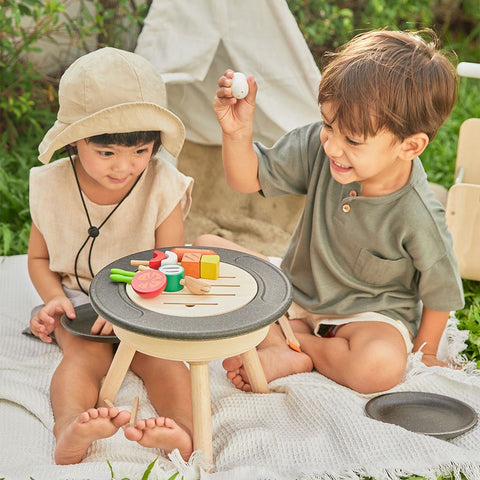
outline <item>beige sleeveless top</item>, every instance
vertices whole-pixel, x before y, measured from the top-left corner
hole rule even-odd
[[[180,201],[185,219],[190,208],[193,179],[182,174],[171,164],[159,158],[153,158],[149,163],[141,178],[130,194],[102,227],[99,235],[95,240],[91,256],[91,263],[94,274],[106,265],[119,258],[140,251],[155,248],[155,230],[168,216]],[[32,168],[30,172],[30,208],[32,221],[42,234],[46,242],[50,258],[50,269],[60,274],[63,286],[74,289],[79,289],[74,270],[75,257],[88,236],[89,223],[83,207],[71,164],[68,159],[61,159],[46,165]],[[82,287],[87,290],[92,279],[88,266],[88,256],[92,239],[89,239],[78,258],[77,271]],[[97,205],[84,196],[92,225],[98,227],[115,207],[115,205]]]

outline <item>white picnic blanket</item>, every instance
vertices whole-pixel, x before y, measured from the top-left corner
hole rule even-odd
[[[107,461],[111,464],[115,479],[140,480],[149,463],[160,455],[150,474],[149,480],[166,479],[179,470],[185,479],[230,480],[354,479],[372,475],[376,480],[397,479],[404,475],[415,474],[434,479],[453,470],[459,480],[462,471],[469,480],[480,480],[480,424],[460,437],[447,441],[409,432],[403,428],[369,419],[364,413],[365,404],[371,396],[360,395],[334,383],[317,373],[300,374],[278,379],[270,383],[272,394],[256,394],[240,392],[227,381],[220,361],[210,364],[215,472],[207,473],[198,469],[199,457],[194,457],[189,465],[184,465],[174,454],[170,460],[159,450],[149,450],[125,439],[121,431],[109,439],[96,442],[89,450],[84,461],[79,465],[57,466],[53,462],[54,440],[52,432],[53,418],[49,398],[49,384],[51,376],[61,357],[59,348],[22,335],[21,331],[28,323],[30,308],[40,302],[28,279],[25,255],[0,259],[0,477],[9,480],[78,480],[83,479],[96,480],[111,479],[111,473]],[[480,413],[480,378],[477,373],[425,367],[412,354],[405,378],[395,391],[423,391],[448,395],[464,401]],[[142,382],[129,372],[117,398],[117,405],[129,408],[134,396],[140,395],[140,417],[154,416],[154,411],[146,396]],[[449,344],[450,355],[458,351],[458,339],[463,338],[452,322],[450,329],[452,340]]]

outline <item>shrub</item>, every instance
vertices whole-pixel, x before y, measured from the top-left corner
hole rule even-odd
[[[0,223],[0,255],[9,255],[25,253],[27,249],[30,222],[28,202],[28,177],[30,167],[37,164],[37,147],[47,129],[53,125],[58,107],[57,92],[57,79],[48,76],[28,58],[25,54],[41,51],[38,40],[56,42],[58,38],[68,38],[69,45],[80,49],[80,54],[88,52],[86,39],[94,39],[92,50],[107,45],[123,48],[132,38],[136,40],[150,2],[140,1],[138,7],[133,0],[103,1],[77,0],[79,10],[77,15],[70,15],[65,8],[70,4],[59,0],[3,0],[0,10]]]

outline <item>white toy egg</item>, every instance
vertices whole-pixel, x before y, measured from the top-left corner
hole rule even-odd
[[[231,88],[233,97],[239,99],[243,99],[248,93],[249,89],[246,77],[243,73],[235,72],[232,79],[232,83]]]

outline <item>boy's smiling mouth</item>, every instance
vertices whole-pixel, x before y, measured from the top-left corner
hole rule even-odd
[[[350,169],[353,167],[347,166],[346,166],[330,158],[330,162],[332,166],[335,170],[340,170],[345,171]]]

